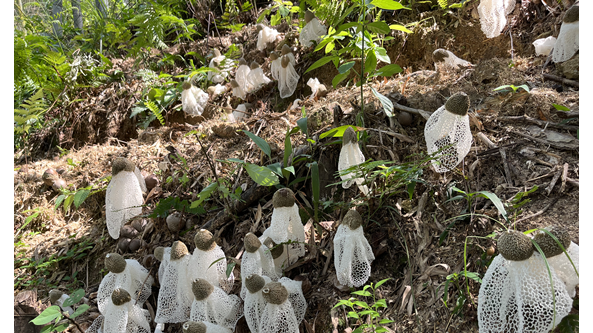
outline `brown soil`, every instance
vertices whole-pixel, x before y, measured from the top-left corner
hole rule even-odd
[[[332,236],[347,208],[357,204],[365,220],[363,228],[376,256],[369,283],[392,278],[379,289],[378,296],[388,302],[381,316],[395,320],[386,327],[395,332],[477,332],[477,300],[479,284],[470,279],[468,300],[457,315],[451,315],[458,296],[465,292],[451,285],[448,291],[448,308],[442,301],[445,278],[450,274],[463,271],[463,245],[467,236],[486,236],[503,229],[496,219],[521,231],[558,224],[567,228],[574,242],[579,244],[579,188],[578,117],[566,123],[551,103],[563,105],[576,112],[579,107],[579,89],[541,78],[542,59],[535,58],[532,40],[548,32],[558,33],[560,11],[550,14],[541,3],[512,13],[513,59],[508,34],[490,40],[485,39],[478,20],[471,15],[477,2],[451,16],[440,11],[425,12],[411,35],[398,34],[394,42],[387,46],[389,57],[406,71],[388,80],[371,83],[374,88],[402,106],[432,112],[441,107],[450,95],[462,91],[469,95],[473,140],[472,149],[455,171],[437,175],[427,164],[410,200],[404,189],[379,201],[378,195],[370,201],[361,197],[355,186],[344,191],[336,174],[340,145],[324,145],[332,139],[319,139],[320,134],[336,126],[356,123],[355,116],[360,110],[360,89],[350,86],[331,89],[331,79],[338,73],[331,64],[303,75],[295,94],[286,100],[279,98],[275,82],[248,99],[255,105],[254,112],[243,124],[227,124],[223,107],[234,107],[240,102],[229,93],[210,101],[211,118],[189,119],[180,111],[168,110],[166,126],[153,125],[146,130],[137,130],[137,119],[128,117],[144,86],[139,80],[82,90],[78,102],[63,105],[59,111],[72,113],[68,126],[47,131],[32,139],[32,158],[15,152],[14,199],[14,235],[23,245],[15,246],[15,295],[24,290],[35,290],[40,301],[29,302],[39,311],[48,305],[47,294],[52,287],[67,291],[83,287],[92,309],[77,321],[85,329],[98,314],[95,296],[104,271],[104,254],[118,251],[117,241],[109,237],[105,225],[105,190],[113,157],[124,156],[135,162],[145,176],[155,173],[160,185],[145,197],[147,215],[166,198],[195,201],[198,193],[216,179],[200,145],[215,164],[217,177],[228,179],[231,190],[256,186],[245,171],[221,160],[236,158],[260,165],[282,162],[286,129],[296,127],[302,110],[288,110],[295,98],[302,98],[308,116],[309,136],[317,142],[310,151],[302,133],[291,135],[293,148],[310,154],[320,165],[321,201],[337,203],[321,211],[319,225],[303,213],[309,249],[308,255],[284,272],[287,277],[302,279],[308,307],[300,332],[348,331],[344,309],[331,309],[341,299],[351,297],[350,290],[338,284],[332,258]],[[417,161],[426,148],[423,131],[426,120],[416,113],[410,127],[390,122],[368,86],[364,88],[364,118],[368,141],[362,146],[366,159],[402,162]],[[213,232],[229,260],[236,262],[233,294],[240,292],[240,261],[245,233],[252,232],[259,236],[270,223],[272,191],[250,207],[237,213],[231,222]],[[164,217],[146,218],[149,226],[141,237],[145,242],[138,251],[123,254],[144,264],[157,246],[168,246],[181,239],[192,253],[195,232],[220,213],[226,201],[218,197],[206,203],[206,215],[182,214],[188,223],[181,233],[170,233]],[[522,210],[509,210],[509,222],[505,223],[489,200],[477,198],[472,204],[473,217],[459,218],[439,244],[439,238],[454,218],[467,212],[465,200],[446,202],[454,186],[467,192],[490,191],[507,204],[517,193],[538,187]],[[256,32],[252,25],[241,32],[173,48],[171,52],[204,51],[213,45],[225,50],[232,42],[242,45],[247,62],[257,60],[269,74],[268,51],[255,51]],[[91,185],[100,191],[88,197],[79,208],[54,209],[58,193],[43,184],[41,176],[47,168],[63,169],[61,176],[72,191]],[[483,276],[490,258],[485,252],[495,241],[475,238],[468,239],[467,270]],[[437,48],[445,48],[474,64],[471,68],[433,72],[432,52]],[[59,261],[38,272],[22,265],[53,255],[64,256],[85,239],[93,245],[80,255]],[[300,208],[312,206],[311,184],[307,181],[292,187]],[[311,91],[305,82],[315,76],[331,91],[321,100],[306,100]],[[246,129],[266,140],[273,147],[271,160],[240,130]],[[322,55],[302,50],[296,55],[300,74]],[[546,135],[536,133],[544,129],[549,135],[552,131],[575,137],[571,142],[546,141]],[[530,92],[492,92],[497,86],[528,84]],[[477,136],[479,131],[505,152],[507,167],[499,149],[492,149]],[[304,163],[296,163],[296,177],[305,177],[309,172]],[[117,62],[125,73],[133,73],[132,60]],[[158,284],[147,304],[156,310]],[[411,23],[412,17],[401,14],[393,23]],[[247,323],[240,319],[236,332],[248,332]],[[178,332],[180,324],[168,325],[167,332]],[[23,228],[26,219],[36,212],[40,214]],[[156,275],[158,263],[146,266]],[[559,76],[552,65],[545,72]],[[178,152],[187,163],[173,157]],[[55,143],[68,150],[60,153]]]

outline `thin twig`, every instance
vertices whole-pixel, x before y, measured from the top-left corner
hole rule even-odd
[[[150,269],[147,275],[142,284],[138,290],[136,295],[136,299],[134,304],[137,305],[140,294],[143,289],[144,285],[145,285],[147,280],[150,276],[151,273],[154,266],[153,264]]]
[[[567,79],[560,77],[548,74],[542,74],[545,80],[546,79],[551,80],[563,83],[563,84],[579,88],[579,82],[572,80]]]
[[[420,109],[416,109],[404,106],[392,101],[393,105],[394,108],[411,113],[417,114],[423,116],[427,121],[432,113],[432,112],[425,111]]]
[[[520,219],[514,222],[509,228],[509,229],[513,229],[515,225],[521,222],[538,216],[543,214],[544,213],[559,200],[559,197],[556,197],[545,207],[541,210],[533,214],[526,217]]]
[[[526,115],[520,116],[503,116],[497,117],[497,120],[509,122],[523,121],[541,126],[546,126],[553,128],[576,131],[580,128],[578,126],[574,126],[555,123],[547,121],[544,121],[533,118]]]

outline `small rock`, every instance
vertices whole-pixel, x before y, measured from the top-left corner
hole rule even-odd
[[[557,65],[559,69],[566,78],[569,79],[578,80],[579,78],[579,53],[572,58],[571,59]]]

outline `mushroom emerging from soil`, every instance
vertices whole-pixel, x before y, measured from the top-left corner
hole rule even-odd
[[[188,321],[183,324],[182,329],[182,333],[233,333],[230,329],[205,321],[201,322]]]
[[[363,219],[356,210],[349,210],[342,222],[339,226],[333,240],[334,244],[334,252],[336,272],[338,281],[342,284],[351,287],[359,287],[365,284],[370,276],[371,270],[371,263],[375,258],[370,245],[364,235],[363,229],[361,225]]]
[[[229,277],[226,276],[227,262],[226,257],[222,249],[215,241],[211,232],[205,229],[200,229],[195,235],[194,240],[196,247],[191,257],[190,266],[190,278],[192,281],[199,278],[204,279],[213,285],[221,288],[227,292],[231,290],[234,282],[234,275],[232,272]]]
[[[214,83],[220,83],[224,82],[231,68],[234,67],[234,63],[231,59],[227,59],[224,55],[223,56],[217,48],[212,49],[213,57],[210,62],[208,67],[215,68],[219,70],[219,72],[212,71],[208,72],[208,79]]]
[[[365,161],[364,155],[360,149],[356,133],[351,126],[345,130],[342,139],[342,146],[339,157],[338,164],[338,171],[342,171],[354,166],[361,164]],[[363,178],[353,178],[352,173],[340,176],[343,181],[342,187],[346,189],[350,187],[353,183],[356,183],[360,191],[366,196],[369,191],[367,186],[362,184],[364,180]]]
[[[191,321],[201,321],[213,323],[234,331],[238,319],[243,316],[243,308],[241,305],[241,299],[236,295],[228,295],[222,289],[214,286],[204,279],[197,279],[192,282],[192,289],[194,297],[191,309],[190,318]]]
[[[569,60],[579,49],[579,5],[574,5],[565,13],[558,37],[552,52],[552,60],[556,63],[560,63]]]
[[[446,66],[456,68],[463,66],[471,66],[472,64],[464,60],[459,58],[449,51],[444,49],[438,49],[433,52],[433,59],[435,63],[435,68],[437,69],[442,66]]]
[[[515,0],[482,0],[478,6],[478,11],[482,30],[487,38],[493,38],[500,35],[507,22],[506,16],[512,12],[515,6]]]
[[[300,257],[305,255],[305,235],[304,228],[299,215],[298,207],[295,201],[294,192],[287,188],[282,188],[275,192],[272,200],[274,209],[273,210],[270,227],[266,229],[260,238],[260,241],[265,244],[265,240],[269,237],[276,244],[284,243],[290,241],[294,242],[285,246],[289,260],[288,265],[292,264]]]
[[[531,44],[533,44],[535,48],[536,56],[541,56],[539,55],[548,56],[554,47],[556,43],[557,39],[552,36],[550,36],[546,38],[541,38],[536,40]]]
[[[112,163],[112,178],[107,188],[106,195],[106,221],[109,233],[112,238],[118,239],[121,228],[127,220],[141,214],[143,201],[142,190],[141,186],[135,171],[136,167],[130,160],[123,158],[116,158]]]
[[[533,251],[530,238],[522,233],[513,231],[503,233],[496,244],[500,254],[494,258],[483,278],[478,297],[478,322],[480,332],[549,332],[569,313],[572,307],[572,301],[564,285],[551,266],[550,269],[555,293],[553,297],[550,278],[543,258],[537,251]],[[553,305],[555,297],[555,310]]]
[[[275,29],[269,28],[269,27],[258,24],[257,28],[259,32],[258,31],[257,49],[260,51],[264,50],[265,47],[266,49],[267,44],[270,43],[274,42],[279,34],[279,32]]]
[[[276,281],[278,278],[276,271],[276,269],[272,255],[268,247],[262,244],[260,240],[252,233],[248,233],[244,239],[245,252],[243,254],[241,261],[241,268],[242,286],[240,295],[243,300],[245,298],[247,291],[245,280],[247,276],[254,274],[267,276]]]
[[[237,97],[243,100],[247,99],[246,98],[246,92],[241,86],[234,78],[231,82],[232,92],[233,96]]]
[[[118,288],[122,288],[129,292],[134,300],[137,300],[138,306],[141,307],[151,294],[151,287],[153,282],[153,278],[149,274],[148,270],[142,266],[139,262],[133,259],[125,259],[120,255],[116,253],[108,253],[105,258],[105,267],[109,272],[101,281],[97,294],[97,305],[101,313],[105,313],[106,307],[114,290]]]
[[[130,294],[124,288],[115,288],[110,296],[103,312],[103,318],[98,317],[95,321],[99,320],[103,321],[102,327],[102,333],[127,333],[138,332],[147,333],[151,332],[149,322],[151,317],[148,310],[142,309],[140,305],[135,304]]]
[[[281,98],[286,98],[291,96],[294,92],[299,81],[300,77],[296,71],[289,55],[293,55],[291,52],[282,56],[281,61],[281,67],[279,73],[279,81],[278,85]]]
[[[323,97],[327,95],[327,89],[325,85],[321,84],[317,78],[310,78],[307,83],[308,86],[311,87],[312,93],[309,98],[313,99],[316,97]]]
[[[322,36],[327,34],[327,29],[311,11],[307,10],[305,14],[305,18],[306,24],[301,31],[299,37],[299,42],[305,47],[309,47],[313,44],[313,40],[316,44],[320,42]]]
[[[257,62],[252,62],[250,67],[251,69],[247,77],[248,84],[251,88],[248,92],[255,92],[259,90],[262,86],[267,84],[272,81],[263,73],[263,71],[260,66]]]
[[[568,233],[564,228],[557,226],[550,226],[545,229],[555,236],[560,242],[573,263],[574,267],[562,249],[555,240],[543,231],[536,232],[534,236],[534,240],[540,247],[544,253],[551,268],[553,268],[558,277],[563,281],[570,296],[574,297],[576,293],[575,289],[579,282],[579,277],[576,272],[579,272],[579,246],[572,242]]]
[[[453,169],[460,163],[470,150],[472,141],[472,135],[470,129],[468,112],[470,101],[468,96],[464,92],[459,92],[450,97],[444,105],[433,113],[429,118],[425,126],[424,132],[428,153],[433,154],[441,151],[432,162],[433,167],[437,172],[442,173]]]
[[[176,323],[188,321],[193,300],[193,296],[191,288],[191,281],[188,274],[191,257],[185,244],[176,240],[170,248],[164,248],[163,255],[159,272],[159,278],[161,286],[158,297],[158,302],[155,320],[156,323]]]
[[[42,179],[45,185],[50,187],[54,184],[55,180],[59,179],[59,175],[54,169],[50,168],[46,170],[45,171],[42,176]]]
[[[278,332],[287,333],[299,333],[299,325],[304,315],[307,305],[303,298],[298,297],[293,299],[299,299],[298,303],[293,303],[289,296],[296,291],[298,296],[298,289],[300,289],[300,281],[291,281],[296,283],[294,286],[289,283],[277,282],[271,282],[265,285],[261,291],[266,304],[262,314],[261,315],[260,328],[259,332],[264,333],[274,333]]]
[[[184,112],[189,115],[194,116],[198,116],[202,114],[209,99],[209,95],[205,92],[191,83],[187,81],[183,83],[183,90],[181,94],[182,106]]]

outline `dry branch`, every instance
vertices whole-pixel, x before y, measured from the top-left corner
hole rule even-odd
[[[563,150],[574,150],[578,151],[579,149],[579,145],[577,144],[573,144],[561,143],[553,142],[543,139],[536,138],[526,134],[514,130],[510,130],[511,133],[521,136],[540,143],[551,146],[552,147]]]
[[[552,80],[554,81],[563,83],[563,84],[579,88],[579,84],[577,81],[571,80],[556,76],[548,74],[543,74],[544,79]]]
[[[511,116],[497,117],[497,120],[508,122],[524,121],[530,123],[541,126],[546,126],[551,128],[555,128],[576,131],[580,128],[578,126],[574,126],[561,124],[538,120],[533,118],[526,115],[521,116]]]

